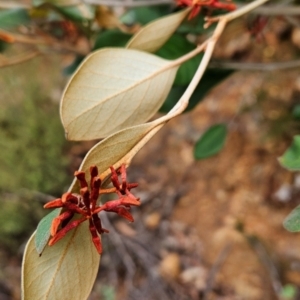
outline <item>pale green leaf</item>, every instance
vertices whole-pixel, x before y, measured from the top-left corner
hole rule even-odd
[[[291,145],[279,159],[279,161],[283,167],[293,171],[297,171],[300,170],[300,135],[295,135],[293,141]]]
[[[88,140],[102,138],[127,127],[143,123],[153,116],[158,110],[167,96],[170,90],[178,68],[173,62],[160,58],[154,55],[134,50],[111,48],[101,50],[97,51],[90,55],[81,65],[70,80],[63,95],[61,103],[61,118],[68,139],[73,140]]]
[[[171,37],[178,27],[188,14],[190,10],[189,8],[181,11],[158,19],[141,28],[132,38],[127,44],[127,48],[136,49],[141,50],[147,52],[154,52],[161,48],[166,41]]]
[[[201,137],[197,142],[195,146],[194,153],[195,158],[198,159],[203,159],[209,157],[218,153],[223,147],[225,143],[227,133],[227,129],[226,124],[218,124],[210,127]]]
[[[84,222],[77,228],[71,231],[61,240],[53,246],[46,247],[41,257],[37,252],[35,246],[35,232],[27,243],[23,259],[22,278],[22,286],[23,300],[79,300],[87,299],[90,293],[96,277],[100,260],[100,256],[96,250],[92,242],[91,235],[88,228],[88,222]]]
[[[283,223],[284,228],[289,231],[292,232],[299,232],[300,230],[300,206],[297,206],[286,218]]]
[[[53,219],[57,217],[60,213],[62,209],[55,209],[44,217],[38,224],[35,236],[35,246],[38,253],[39,254],[41,254],[47,244],[50,237],[50,229]]]

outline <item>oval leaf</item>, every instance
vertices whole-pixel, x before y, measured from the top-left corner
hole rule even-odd
[[[287,216],[283,223],[284,228],[289,231],[292,232],[296,232],[300,231],[300,206],[298,206]]]
[[[300,170],[300,135],[295,135],[293,141],[291,145],[279,159],[279,161],[283,167],[293,171],[297,171]]]
[[[225,143],[227,132],[227,128],[225,124],[216,124],[218,125],[211,126],[201,137],[198,141],[195,146],[194,153],[195,158],[198,159],[203,159],[209,157],[218,153],[223,147]]]
[[[61,209],[54,209],[51,213],[47,214],[38,224],[35,236],[35,246],[37,251],[39,255],[41,255],[50,238],[50,229],[53,219],[57,217],[61,212]]]
[[[150,23],[135,34],[129,42],[128,41],[127,48],[142,50],[146,52],[154,52],[163,46],[163,45],[173,34],[184,19],[186,17],[190,10],[189,8],[181,11],[162,18],[156,20]]]
[[[117,167],[124,163],[128,165],[131,159],[138,150],[142,147],[139,143],[157,126],[157,122],[153,122],[130,127],[118,132],[108,137],[97,144],[87,153],[79,169],[86,172],[86,176],[87,180],[90,180],[89,174],[88,170],[91,165],[96,165],[98,169],[101,179],[103,179],[110,173],[109,168],[111,166]],[[75,178],[71,187],[74,191],[74,186],[76,182]]]
[[[63,239],[53,246],[45,248],[42,256],[39,256],[35,248],[35,232],[31,237],[26,247],[23,260],[22,277],[22,284],[23,300],[41,299],[62,300],[80,300],[87,299],[90,293],[96,277],[100,261],[100,257],[93,245],[87,222],[84,222],[77,228],[69,232]]]
[[[157,112],[170,91],[178,67],[171,62],[160,58],[154,55],[134,50],[112,48],[108,48],[93,53],[85,60],[73,76],[66,88],[61,101],[61,117],[66,133],[68,139],[73,140],[88,140],[102,138],[124,128],[145,122],[147,120]]]

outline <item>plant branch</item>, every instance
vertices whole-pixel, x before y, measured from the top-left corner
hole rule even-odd
[[[296,60],[292,61],[283,62],[261,63],[250,63],[228,62],[211,62],[208,67],[211,68],[218,68],[231,69],[237,70],[258,71],[267,71],[282,70],[295,68],[299,68],[300,66],[300,60]]]
[[[190,98],[202,77],[208,65],[212,55],[215,45],[223,31],[226,25],[226,21],[225,19],[221,19],[218,23],[213,35],[208,41],[203,43],[200,47],[207,44],[205,52],[197,71],[188,87],[185,92],[181,98],[178,102],[168,114],[167,116],[173,116],[177,115],[184,111],[188,104]]]
[[[298,5],[293,5],[285,6],[276,5],[272,6],[262,6],[258,8],[256,8],[253,12],[261,15],[272,16],[284,15],[284,16],[288,15],[292,16],[291,15],[295,16],[300,15],[300,6]]]
[[[235,19],[252,11],[265,3],[269,1],[270,0],[256,0],[247,5],[243,6],[240,8],[232,12],[222,15],[215,17],[206,17],[205,19],[207,22],[204,27],[206,28],[210,25],[215,22],[217,22],[224,18],[226,19],[226,22],[229,22]]]
[[[87,55],[87,53],[79,49],[77,49],[72,45],[67,44],[64,42],[60,42],[56,40],[49,36],[47,36],[43,38],[37,37],[39,38],[18,34],[9,32],[2,29],[0,29],[0,36],[7,37],[5,38],[10,39],[9,43],[21,43],[25,44],[42,45],[50,46],[50,47],[55,49],[56,50],[63,50],[71,52],[82,55]]]

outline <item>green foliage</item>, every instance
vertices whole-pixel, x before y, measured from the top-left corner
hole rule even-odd
[[[66,171],[67,161],[63,156],[63,151],[66,144],[63,132],[57,112],[58,110],[58,105],[53,103],[45,94],[50,91],[41,87],[41,82],[36,75],[37,70],[33,67],[28,73],[23,69],[25,76],[31,74],[31,77],[26,86],[20,84],[24,78],[16,72],[14,77],[6,76],[6,88],[7,94],[2,94],[0,100],[1,105],[0,118],[0,144],[1,150],[0,163],[1,167],[0,172],[0,191],[13,191],[23,188],[29,189],[51,194],[60,194],[62,189],[66,185],[68,177]],[[21,94],[18,90],[22,90]]]
[[[300,230],[300,206],[297,206],[286,218],[283,223],[284,228],[289,231],[292,232],[299,232]]]
[[[281,293],[281,295],[280,295],[282,300],[294,300],[297,295],[297,289],[295,285],[291,284],[285,284],[287,285],[283,286]]]
[[[296,135],[291,145],[279,159],[279,161],[281,164],[281,165],[290,170],[295,171],[300,170],[300,135]]]
[[[101,292],[102,297],[100,297],[104,299],[102,300],[112,300],[116,299],[116,292],[114,287],[109,285],[106,285],[102,287]]]
[[[131,37],[132,35],[113,29],[115,30],[108,30],[97,34],[95,42],[93,49],[94,50],[101,48],[108,47],[124,47],[127,43]]]
[[[65,17],[70,20],[77,22],[82,22],[93,19],[95,15],[95,8],[91,6],[84,4],[80,4],[80,5],[60,7],[61,6],[57,6],[57,10]]]
[[[24,25],[30,22],[28,11],[24,9],[12,9],[8,10],[0,10],[0,28],[5,29],[11,29],[20,25]]]
[[[0,212],[0,245],[5,247],[9,249],[13,252],[17,252],[19,247],[24,240],[28,235],[28,233],[34,229],[39,219],[43,216],[44,212],[41,206],[41,203],[37,201],[40,197],[40,194],[35,194],[29,191],[23,190],[18,193],[1,193],[0,196],[1,209]]]
[[[227,132],[227,128],[225,124],[218,124],[210,127],[201,137],[197,142],[195,146],[194,153],[195,158],[198,159],[203,159],[214,155],[220,152],[220,151],[223,147],[225,143]]]
[[[141,7],[137,7],[132,9],[128,11],[121,17],[121,21],[126,24],[140,23],[140,24],[144,25],[154,20],[166,15],[171,12],[170,10],[170,6],[166,5],[158,5],[160,6]]]
[[[228,70],[208,69],[197,86],[190,99],[188,106],[185,111],[189,111],[193,109],[196,105],[202,101],[207,93],[214,87],[221,83],[225,79],[234,71]],[[179,86],[173,85],[173,86],[165,101],[159,111],[166,113],[171,110],[186,90],[188,85]]]
[[[180,57],[195,49],[195,45],[191,43],[184,37],[178,34],[174,34],[156,54],[163,58],[172,60]],[[188,85],[192,79],[195,73],[202,58],[203,54],[199,54],[181,65],[177,73],[175,78],[174,85]]]
[[[292,114],[295,119],[300,120],[300,104],[297,104],[293,109]]]

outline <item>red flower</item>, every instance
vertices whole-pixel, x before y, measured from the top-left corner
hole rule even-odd
[[[51,201],[44,206],[44,208],[65,208],[64,212],[53,220],[50,231],[52,237],[49,241],[49,246],[53,245],[65,236],[69,231],[78,226],[83,222],[87,220],[89,221],[89,229],[91,233],[93,242],[99,254],[102,254],[102,244],[98,235],[109,231],[102,227],[101,220],[98,214],[102,211],[114,212],[133,223],[134,220],[130,212],[130,206],[140,206],[140,201],[129,191],[133,188],[137,186],[137,183],[128,183],[126,177],[126,168],[123,164],[118,172],[111,166],[111,181],[114,187],[110,189],[100,189],[101,181],[98,175],[98,170],[96,166],[91,166],[90,171],[91,179],[89,188],[85,177],[85,173],[83,172],[76,171],[74,175],[78,179],[80,186],[80,194],[70,193],[64,193],[61,198]],[[118,195],[118,199],[109,201],[102,205],[97,205],[98,196],[105,193],[115,193]],[[71,220],[75,214],[83,215],[80,219]],[[118,173],[121,173],[121,183],[119,182]]]
[[[231,0],[227,0],[224,4],[224,2],[219,2],[219,0],[177,0],[177,5],[182,6],[187,6],[192,7],[191,14],[190,12],[189,19],[190,19],[198,15],[201,10],[202,6],[211,9],[222,9],[226,10],[231,11],[236,9],[236,6],[233,4],[227,2],[231,2]]]

